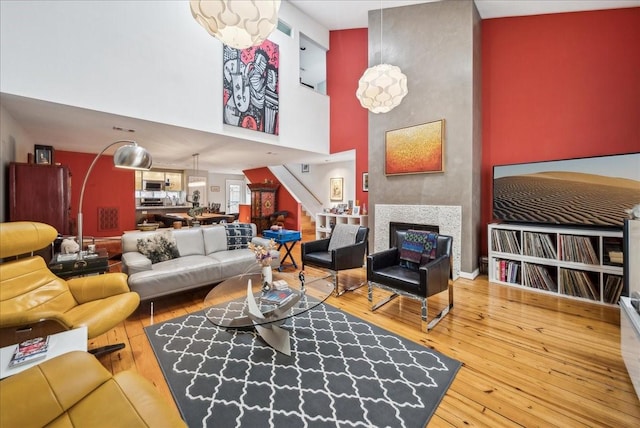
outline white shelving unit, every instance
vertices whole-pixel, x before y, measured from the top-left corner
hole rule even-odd
[[[504,284],[608,304],[616,304],[620,296],[624,294],[623,267],[621,256],[623,244],[623,236],[622,231],[503,224],[489,224],[488,229],[489,253],[489,281]]]
[[[316,239],[324,239],[330,237],[333,225],[338,224],[354,224],[368,227],[368,215],[349,215],[325,213],[316,213]]]

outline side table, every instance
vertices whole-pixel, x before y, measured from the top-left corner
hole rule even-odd
[[[301,240],[301,231],[287,230],[283,229],[278,231],[268,230],[263,231],[263,237],[269,239],[274,239],[275,242],[279,244],[277,249],[280,250],[284,246],[286,252],[284,256],[281,260],[280,266],[278,269],[280,272],[287,259],[291,261],[290,265],[297,269],[297,264],[292,256],[291,251],[297,242]]]
[[[49,269],[60,278],[67,279],[74,276],[80,276],[85,275],[106,273],[109,269],[108,262],[108,252],[104,249],[99,249],[94,253],[85,253],[82,260],[78,260],[78,253],[66,254],[56,253],[49,265]]]
[[[16,374],[42,362],[57,356],[76,350],[87,351],[88,331],[86,325],[78,328],[50,335],[50,338],[47,353],[45,357],[28,363],[9,368],[9,362],[18,344],[15,344],[0,348],[0,379]]]

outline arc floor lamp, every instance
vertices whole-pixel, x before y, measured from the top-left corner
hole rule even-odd
[[[83,212],[82,214],[83,201],[86,185],[89,177],[100,156],[107,150],[116,144],[127,143],[127,144],[118,148],[114,154],[113,158],[114,166],[118,168],[140,170],[149,170],[152,165],[152,160],[151,156],[147,150],[140,146],[135,141],[127,140],[120,140],[109,144],[99,153],[96,156],[88,169],[83,182],[80,195],[77,218],[78,232],[78,241],[80,248],[78,260],[84,259],[83,244]]]

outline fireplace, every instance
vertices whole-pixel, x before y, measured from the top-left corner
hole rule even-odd
[[[435,225],[430,225],[414,223],[396,222],[389,222],[389,247],[397,247],[396,236],[396,231],[405,231],[410,229],[417,230],[439,233],[439,226]]]
[[[427,205],[403,205],[375,204],[374,210],[374,252],[378,252],[392,247],[389,237],[396,232],[389,231],[393,222],[402,225],[408,225],[413,228],[438,227],[438,233],[454,237],[452,251],[453,255],[452,272],[454,280],[460,275],[461,265],[462,233],[462,211],[461,206]]]

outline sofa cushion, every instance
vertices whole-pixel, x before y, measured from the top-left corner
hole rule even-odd
[[[139,252],[149,258],[152,263],[156,263],[172,259],[180,256],[176,242],[171,232],[163,232],[165,233],[154,234],[144,238],[139,238],[137,242],[137,248]]]
[[[225,225],[227,237],[227,249],[232,250],[248,248],[248,244],[250,243],[253,236],[253,230],[250,224],[236,223]]]
[[[179,252],[181,257],[196,255],[205,255],[205,249],[203,237],[202,227],[194,227],[196,228],[182,229],[173,232],[174,234]]]
[[[223,251],[227,251],[227,241],[226,228],[222,225],[214,225],[206,227],[202,227],[202,231],[204,240],[205,255],[209,255],[216,252]]]

